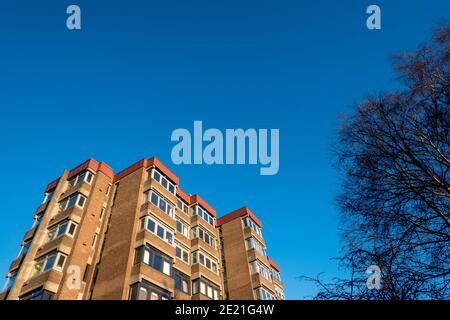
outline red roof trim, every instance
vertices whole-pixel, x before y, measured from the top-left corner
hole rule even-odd
[[[270,266],[274,268],[276,271],[281,272],[281,270],[278,264],[273,260],[269,257],[267,257],[269,262]]]
[[[69,173],[67,179],[70,179],[87,169],[90,169],[95,172],[101,172],[103,173],[111,179],[115,178],[114,177],[113,171],[111,167],[109,167],[106,163],[102,162],[98,162],[94,159],[90,158],[84,162],[69,171]],[[60,179],[61,178],[58,178],[47,185],[45,192],[49,192],[50,191],[56,187]]]
[[[76,167],[69,172],[68,179],[70,179],[80,173],[87,169],[90,169],[95,172],[101,172],[108,176],[111,179],[115,178],[114,177],[113,171],[111,167],[109,167],[106,163],[102,162],[98,162],[94,159],[91,158]]]
[[[262,228],[262,223],[256,216],[248,207],[245,206],[225,215],[221,217],[217,220],[217,224],[216,224],[218,227],[231,221],[236,219],[247,215],[261,228]]]
[[[197,194],[190,197],[190,204],[194,204],[197,203],[200,205],[207,211],[215,217],[216,217],[216,212],[214,208],[209,205],[206,201]]]
[[[189,205],[190,205],[190,196],[185,193],[182,189],[178,187],[176,191],[177,196],[178,196],[185,202]]]
[[[107,176],[112,180],[114,179],[114,173],[112,168],[104,162],[100,162],[98,165],[97,169],[98,171],[103,173]]]
[[[45,190],[45,194],[46,193],[50,191],[55,188],[56,188],[57,185],[60,179],[59,177],[58,179],[57,179],[53,181],[48,184]]]
[[[128,167],[120,172],[114,176],[114,183],[120,180],[139,169],[144,167],[148,167],[148,160],[144,159],[141,160]]]
[[[149,166],[154,166],[160,171],[170,180],[177,185],[179,184],[179,178],[166,166],[158,159],[155,157],[153,157],[149,159]]]

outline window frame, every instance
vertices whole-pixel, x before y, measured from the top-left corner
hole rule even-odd
[[[215,220],[213,216],[206,210],[198,204],[197,203],[194,207],[194,209],[193,214],[199,216],[205,221],[212,226],[215,227]],[[209,218],[205,218],[206,215]]]
[[[183,235],[184,236],[188,239],[190,239],[189,224],[188,224],[183,220],[181,219],[177,216],[175,216],[176,224],[176,232]],[[182,230],[178,230],[178,226],[180,223]]]
[[[194,250],[196,251],[191,252],[191,261],[192,265],[196,264],[200,264],[212,272],[216,274],[220,273],[219,272],[219,261],[214,258],[210,255],[204,251],[200,249]],[[210,263],[210,267],[207,266],[208,262],[207,264],[208,259]],[[214,264],[215,268],[212,268]]]
[[[189,205],[186,204],[181,198],[177,196],[177,203],[176,207],[185,214],[189,216]]]
[[[272,276],[271,272],[262,262],[258,260],[255,260],[250,263],[251,267],[252,274],[258,274],[263,277],[267,280],[271,282],[272,282]]]
[[[274,278],[281,282],[281,273],[277,271],[273,268],[271,268],[271,272],[273,277]]]
[[[250,237],[246,239],[245,238],[245,242],[247,250],[249,250],[253,249],[257,251],[262,255],[266,257],[267,256],[266,247],[258,240],[254,237]],[[248,241],[249,242],[250,240],[251,244],[249,245]]]
[[[46,242],[49,242],[59,238],[66,235],[72,237],[74,236],[77,229],[78,225],[77,223],[69,219],[65,219],[56,224],[53,225],[46,230]],[[65,225],[65,229],[63,233],[60,234],[60,231],[63,225]],[[54,236],[52,237],[49,236],[50,231],[51,231],[54,230]],[[69,232],[72,226],[74,226],[74,228],[72,234]]]
[[[261,287],[255,288],[258,301],[259,300],[263,300],[267,301],[272,300],[276,300],[276,298],[268,289],[263,286],[259,286]],[[263,292],[263,294],[260,293]]]
[[[146,231],[150,232],[162,240],[168,243],[173,246],[174,240],[174,231],[168,226],[162,222],[154,216],[149,214],[141,218],[143,222],[141,222],[141,229],[143,226],[143,230],[148,230]],[[158,233],[158,227],[162,229],[163,229],[163,237],[159,236]],[[148,227],[149,223],[149,221],[153,222],[154,226],[154,230],[152,230]],[[171,234],[170,235],[168,239],[167,234]]]
[[[65,198],[63,201],[66,201],[65,204],[63,211],[65,211],[73,208],[76,206],[82,209],[83,209],[86,204],[87,199],[88,198],[79,192],[76,192]],[[75,203],[69,207],[70,200],[74,197],[76,197]],[[81,198],[82,200],[83,198],[83,203],[81,206],[79,203]]]
[[[146,244],[138,248],[137,247],[136,259],[135,263],[142,263],[159,272],[167,276],[172,277],[173,275],[173,262],[172,258],[150,245],[146,243]],[[165,265],[169,268],[168,272],[165,272]],[[148,261],[146,261],[146,256],[148,257]]]
[[[200,294],[205,296],[212,300],[219,300],[220,298],[220,287],[200,277],[191,281],[192,293],[192,295]],[[208,297],[208,289],[211,289],[212,293],[212,297]],[[204,288],[204,293],[202,289],[202,288]]]
[[[54,195],[55,191],[55,189],[52,190],[44,193],[44,198],[42,204],[43,204],[47,203],[51,201]]]
[[[149,170],[149,177],[155,181],[164,188],[171,193],[171,194],[176,195],[176,184],[170,181],[170,179],[159,170],[155,167],[154,167]],[[155,175],[159,175],[159,178],[155,177]]]
[[[129,299],[132,300],[152,300],[151,297],[155,295],[157,295],[159,299],[157,300],[170,300],[171,296],[170,292],[150,283],[145,280],[140,281],[142,282],[137,282],[133,284],[130,286],[130,290]],[[146,299],[138,299],[140,296],[141,289],[144,289],[146,292]]]
[[[88,184],[92,184],[94,176],[94,172],[93,174],[90,170],[85,170],[77,175],[74,179],[74,183],[73,186],[75,186],[81,183],[85,182]]]
[[[254,221],[251,217],[247,216],[242,219],[243,225],[244,227],[248,227],[251,229],[262,238],[262,228],[259,227]]]
[[[62,253],[58,251],[52,251],[34,260],[33,267],[32,267],[29,279],[33,278],[42,274],[49,271],[53,270],[57,271],[62,272],[63,269],[66,261],[67,261],[67,255]],[[39,262],[42,266],[41,269],[36,271],[35,269]],[[52,260],[52,266],[48,267],[47,265],[50,259],[51,262]],[[61,259],[62,256],[63,261],[62,265],[58,266],[59,262]]]
[[[217,245],[217,237],[207,230],[198,224],[197,226],[193,227],[192,230],[192,239],[196,239],[196,238],[200,239],[214,249],[216,249]],[[210,238],[210,242],[206,240],[206,234]],[[203,234],[203,236],[200,235]]]
[[[146,190],[145,201],[149,202],[165,213],[167,215],[173,219],[175,219],[175,212],[174,214],[175,209],[173,203],[169,200],[167,199],[159,193],[154,190],[155,189],[151,189],[147,191]],[[157,204],[156,204],[152,201],[152,197],[153,195],[158,198],[157,199]],[[161,200],[163,200],[165,204],[165,209],[161,208]]]
[[[175,289],[179,290],[187,294],[190,294],[190,280],[189,276],[188,276],[182,272],[176,269],[173,269],[173,278],[175,282]],[[180,279],[180,287],[177,286],[177,278]],[[184,288],[184,284],[186,284],[186,288]]]
[[[175,241],[174,244],[176,252],[176,258],[189,265],[190,250],[188,249],[184,246],[179,243],[180,242]],[[177,249],[179,249],[181,254],[181,257],[178,257],[178,254]],[[187,260],[184,259],[184,258],[186,254]]]

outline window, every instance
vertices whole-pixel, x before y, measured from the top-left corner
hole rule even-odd
[[[194,214],[195,214],[199,216],[211,225],[214,226],[214,218],[208,213],[198,205],[196,205],[194,210]]]
[[[187,204],[179,198],[178,197],[177,203],[177,207],[186,214],[189,215],[189,208]]]
[[[276,300],[274,295],[267,289],[264,287],[262,286],[256,289],[257,300]]]
[[[99,234],[95,233],[93,238],[91,246],[94,247],[95,247],[96,242],[98,237],[98,235]]]
[[[259,242],[259,241],[252,237],[251,237],[247,239],[246,240],[247,250],[254,249],[264,256],[266,256],[266,250],[262,243]]]
[[[185,237],[189,238],[189,226],[180,219],[177,216],[176,219],[176,228],[179,233],[184,235]]]
[[[175,285],[175,289],[182,291],[185,293],[189,294],[189,277],[179,271],[174,269],[174,275]]]
[[[51,198],[52,200],[54,194],[54,190],[51,191],[44,194],[44,199],[42,203],[46,203],[50,201],[51,201]]]
[[[15,271],[12,271],[7,280],[6,291],[7,292],[9,292],[13,285],[16,279],[18,272],[18,270],[13,270]]]
[[[89,184],[91,183],[93,178],[93,174],[89,171],[86,171],[76,176],[73,180],[73,185],[77,185],[83,182],[85,182]]]
[[[142,262],[159,271],[171,277],[172,265],[172,259],[168,256],[156,249],[148,245],[139,248],[137,255],[137,263]]]
[[[93,179],[93,173],[89,171],[85,171],[81,173],[72,178],[68,181],[68,188],[75,186],[84,182],[91,184],[91,183]]]
[[[106,209],[104,206],[101,210],[99,217],[100,222],[103,218],[104,214],[106,210]]]
[[[35,219],[34,224],[33,222],[33,227],[38,227],[40,224],[44,215],[44,213],[40,213]]]
[[[32,242],[33,238],[26,240],[23,244],[20,251],[19,256],[25,256],[27,253]]]
[[[262,237],[262,231],[260,227],[249,217],[248,216],[244,218],[243,217],[243,221],[244,227],[248,227],[250,228],[260,236]]]
[[[111,185],[108,185],[106,191],[106,196],[108,196],[110,192],[111,188]]]
[[[220,291],[219,287],[213,284],[205,279],[201,278],[195,279],[197,280],[192,281],[192,294],[201,294],[206,296],[211,299],[218,300],[219,300],[220,295]]]
[[[173,241],[173,231],[172,231],[164,224],[153,217],[149,216],[145,216],[147,217],[142,218],[141,226],[142,226],[149,231],[155,234],[160,238],[165,241],[172,245]]]
[[[88,276],[91,268],[91,264],[86,264],[86,265],[83,275],[82,281],[85,282],[88,280]]]
[[[148,295],[148,291],[147,288],[143,287],[140,287],[139,290],[138,296],[137,300],[147,300],[148,298],[147,299]]]
[[[173,207],[168,200],[167,200],[157,193],[155,191],[151,190],[152,191],[149,191],[146,197],[146,199],[160,209],[166,214],[173,218],[173,211],[174,211]]]
[[[270,281],[272,281],[271,274],[271,273],[268,268],[263,265],[260,261],[256,260],[250,263],[252,274],[259,274],[265,278]]]
[[[51,269],[57,269],[55,270],[61,271],[64,265],[64,264],[66,257],[64,254],[55,251],[48,254],[36,260],[32,269],[31,275],[30,278],[38,275]]]
[[[176,252],[176,257],[188,264],[189,264],[189,253],[188,249],[176,242],[175,244]]]
[[[47,241],[51,241],[63,235],[68,235],[73,236],[75,231],[76,225],[76,223],[70,220],[66,220],[62,222],[61,222],[54,226],[48,229],[47,234]]]
[[[76,193],[74,194],[73,194],[66,199],[61,202],[60,205],[60,209],[62,210],[66,210],[71,208],[75,206],[75,205],[79,207],[83,208],[86,200],[86,197],[80,194],[81,193]]]
[[[148,281],[143,281],[143,282],[135,284],[131,286],[130,295],[130,300],[169,300],[171,296],[169,292],[165,290],[147,282]]]
[[[285,299],[284,290],[278,286],[276,284],[275,287],[275,293],[277,297],[279,297],[284,300]]]
[[[271,270],[273,278],[274,278],[281,282],[281,276],[279,272],[272,268]]]
[[[218,270],[217,261],[213,258],[204,252],[200,250],[198,250],[192,253],[192,264],[200,264],[204,266],[211,271],[218,274]]]
[[[166,189],[173,194],[176,194],[176,190],[175,185],[170,182],[162,173],[157,170],[157,169],[154,168],[150,170],[150,176],[161,185]]]
[[[50,291],[45,290],[41,287],[21,297],[20,300],[51,300],[53,296],[53,293],[49,292]]]
[[[213,248],[216,248],[216,237],[209,232],[202,228],[198,226],[192,229],[192,238],[199,238],[205,242],[210,246]]]

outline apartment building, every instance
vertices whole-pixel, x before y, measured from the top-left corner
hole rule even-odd
[[[187,299],[192,300],[215,299],[270,299],[271,295],[234,293],[234,279],[225,277],[225,265],[229,264],[227,258],[235,259],[221,247],[231,247],[236,240],[229,237],[227,231],[232,223],[228,215],[216,221],[216,210],[197,194],[192,195],[185,192],[179,187],[179,178],[155,157],[142,160],[115,174],[107,164],[90,159],[71,170],[65,170],[60,177],[46,186],[43,203],[36,210],[32,227],[24,236],[18,256],[10,265],[4,289],[0,295],[0,299],[31,299],[35,300],[52,299],[133,299],[152,300]],[[276,294],[276,282],[282,291],[281,281],[274,280],[266,287],[272,295]],[[263,260],[274,270],[278,270],[279,280],[279,267],[270,259]],[[231,276],[234,266],[230,265],[226,273]],[[248,233],[247,227],[243,228],[243,235]],[[233,286],[225,288],[228,281]]]
[[[7,282],[2,297],[9,299],[83,299],[86,285],[85,281],[78,281],[77,272],[90,272],[85,268],[91,264],[98,247],[98,237],[104,224],[104,212],[108,202],[110,189],[113,182],[114,176],[111,168],[104,163],[93,160],[89,160],[69,171],[64,171],[60,178],[52,182],[47,186],[43,203],[38,207],[34,215],[34,222],[30,230],[25,233],[21,245],[21,249],[17,258],[10,265]],[[83,270],[76,270],[77,266]]]
[[[222,248],[222,258],[224,266],[223,275],[227,298],[231,300],[284,300],[284,290],[280,275],[280,267],[270,258],[267,255],[266,245],[262,233],[262,223],[252,211],[245,206],[222,217],[217,220],[217,226],[219,230]]]

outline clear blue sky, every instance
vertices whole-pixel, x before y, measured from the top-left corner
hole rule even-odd
[[[339,113],[351,110],[351,106],[368,94],[397,86],[389,58],[392,53],[415,47],[429,38],[434,25],[450,13],[450,1],[407,0],[385,1],[281,1],[216,1],[206,0],[184,1],[109,1],[77,0],[72,2],[24,0],[1,2],[0,9],[0,135],[2,178],[0,189],[2,202],[0,232],[0,272],[3,277],[10,263],[18,253],[20,240],[31,225],[34,211],[40,202],[46,184],[60,175],[62,169],[71,168],[90,157],[106,162],[117,171],[144,157],[157,156],[180,176],[182,188],[191,193],[198,193],[214,206],[220,215],[247,204],[262,220],[270,254],[280,265],[288,299],[299,299],[314,294],[315,288],[296,279],[298,275],[315,275],[322,271],[329,277],[339,274],[336,264],[328,259],[339,254],[338,219],[334,198],[339,189],[337,175],[331,166],[332,158],[330,152],[337,126]],[[193,120],[202,120],[205,127],[226,128],[280,128],[280,173],[275,176],[260,176],[258,166],[175,166],[170,159],[171,148],[170,133],[177,128],[192,128]],[[71,32],[65,28],[66,6],[77,3],[82,9],[82,31]],[[370,31],[365,28],[366,7],[376,3],[382,8],[382,31]]]

